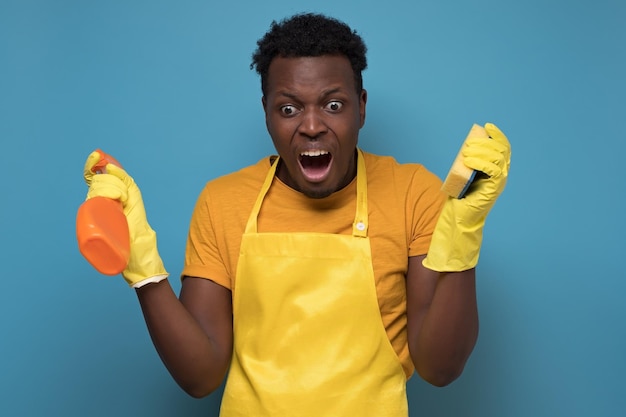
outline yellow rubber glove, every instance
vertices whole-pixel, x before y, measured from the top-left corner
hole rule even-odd
[[[84,169],[84,177],[89,189],[87,195],[87,199],[95,197],[104,197],[120,201],[123,206],[123,210],[128,222],[130,239],[130,256],[128,264],[122,275],[131,287],[138,288],[148,283],[157,282],[167,278],[168,274],[158,253],[156,235],[148,223],[143,202],[140,191],[133,179],[122,168],[110,163],[106,165],[106,173],[93,174],[92,169],[100,158],[100,154],[96,151],[88,156]]]
[[[494,124],[488,123],[484,126],[490,138],[470,137],[463,149],[464,165],[479,172],[464,198],[458,199],[449,197],[445,203],[434,231],[427,256],[422,264],[429,269],[441,272],[452,272],[468,270],[477,265],[486,217],[506,185],[510,165],[511,149],[508,139]]]

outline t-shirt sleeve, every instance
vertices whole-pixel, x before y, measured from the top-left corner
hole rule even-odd
[[[431,238],[444,203],[447,196],[441,190],[442,181],[436,176],[421,165],[414,173],[409,189],[406,218],[410,223],[407,228],[410,230],[409,249],[409,256],[415,256],[427,254],[430,244]]]
[[[215,229],[220,223],[212,216],[210,188],[205,186],[197,201],[191,219],[187,240],[184,265],[181,277],[195,277],[209,279],[226,288],[231,289],[231,282],[225,261],[226,255],[221,253],[219,249],[220,245],[218,239],[223,239],[223,233],[219,234]]]

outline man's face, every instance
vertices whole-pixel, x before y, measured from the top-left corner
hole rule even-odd
[[[263,99],[267,128],[282,162],[278,169],[278,177],[287,185],[312,198],[323,198],[344,187],[353,179],[356,173],[356,148],[359,131],[365,121],[366,91],[357,92],[353,73],[349,60],[343,56],[328,55],[319,57],[286,58],[280,57],[274,58],[269,68],[266,86],[266,94]]]

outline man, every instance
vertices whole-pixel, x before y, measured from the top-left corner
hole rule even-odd
[[[184,390],[194,397],[206,396],[220,386],[228,371],[221,416],[407,416],[408,410],[405,389],[406,379],[416,370],[424,379],[437,386],[447,385],[459,376],[475,344],[478,330],[474,267],[477,262],[484,219],[506,183],[510,154],[507,138],[492,124],[484,126],[492,139],[473,138],[465,154],[467,166],[486,173],[463,200],[447,198],[440,192],[441,181],[419,164],[398,164],[394,159],[365,153],[357,147],[359,131],[365,121],[367,97],[360,74],[366,67],[365,46],[361,38],[344,23],[322,15],[302,14],[274,24],[259,42],[252,64],[261,77],[266,125],[278,154],[235,173],[210,181],[200,195],[191,221],[180,297],[175,296],[158,253],[155,234],[147,222],[140,193],[132,178],[120,168],[109,164],[106,174],[94,175],[91,170],[99,156],[90,154],[84,170],[90,197],[101,196],[122,200],[131,235],[131,259],[122,276],[135,288],[156,349],[172,376]]]

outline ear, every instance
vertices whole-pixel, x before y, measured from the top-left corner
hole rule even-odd
[[[269,115],[267,107],[267,101],[265,96],[263,95],[261,99],[262,105],[264,112],[266,128],[267,128],[269,132],[270,125],[269,127]]]
[[[363,88],[360,95],[359,105],[360,121],[360,127],[363,127],[365,122],[366,114],[367,95],[367,91]]]

